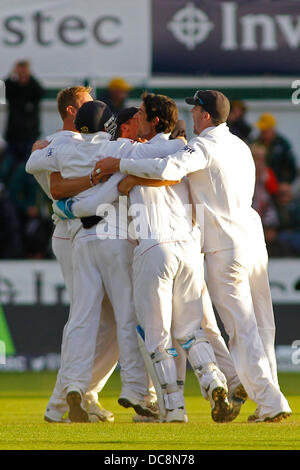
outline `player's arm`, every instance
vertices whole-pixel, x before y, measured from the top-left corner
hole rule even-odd
[[[48,146],[44,148],[38,149],[32,152],[26,164],[25,168],[26,172],[33,175],[40,172],[45,171],[57,171],[58,165],[57,167],[57,162],[52,148]]]
[[[133,188],[134,187],[138,185],[152,187],[156,187],[169,186],[177,184],[181,181],[180,180],[176,181],[169,181],[165,180],[151,179],[143,178],[132,175],[129,175],[122,179],[123,180],[119,183],[118,188],[119,192],[128,196],[130,192]]]
[[[209,154],[203,143],[197,139],[193,139],[190,143],[183,148],[175,153],[164,158],[158,158],[142,160],[128,159],[121,159],[115,166],[119,166],[119,171],[124,174],[129,174],[145,178],[156,179],[169,180],[173,181],[180,180],[185,176],[189,174],[206,168],[209,162]]]
[[[121,148],[119,152],[119,159],[127,158],[139,160],[141,159],[162,158],[166,157],[166,155],[173,154],[182,149],[186,143],[183,137],[182,137],[171,140],[167,140],[163,142],[160,141],[156,142],[151,142],[143,143],[135,142]]]
[[[191,143],[172,155],[169,155],[164,158],[142,159],[118,159],[109,157],[98,162],[95,167],[98,174],[102,176],[120,171],[120,173],[133,175],[149,179],[158,179],[176,181],[181,179],[188,174],[205,168],[208,164],[209,158],[209,154],[202,142],[195,139]]]
[[[49,141],[43,139],[35,141],[32,147],[32,152],[34,152],[36,150],[40,150],[48,146],[50,143]]]
[[[75,217],[86,217],[94,215],[99,211],[105,212],[106,208],[113,203],[118,200],[119,195],[118,187],[118,183],[125,177],[120,173],[116,173],[104,183],[98,185],[96,190],[90,194],[82,197],[80,195],[75,198],[72,205],[72,212]]]
[[[114,173],[119,172],[119,160],[127,159],[142,160],[158,157],[159,158],[164,158],[169,154],[173,154],[184,147],[185,140],[183,137],[179,137],[172,140],[167,140],[162,143],[161,141],[157,142],[150,142],[144,143],[129,141],[120,147],[117,158],[110,157],[99,160],[96,165],[94,171],[93,176],[97,182],[103,181],[103,176]],[[113,166],[112,171],[106,171],[106,162],[112,162]],[[102,163],[103,159],[105,162],[103,167]],[[100,169],[98,174],[97,169]],[[136,176],[142,176],[141,174]]]
[[[94,185],[92,177],[88,176],[90,175],[72,179],[64,179],[61,175],[61,173],[56,171],[51,173],[50,178],[50,190],[52,197],[56,200],[62,199],[75,196],[84,191],[88,189]]]

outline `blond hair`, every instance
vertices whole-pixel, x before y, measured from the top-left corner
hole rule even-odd
[[[88,87],[82,86],[74,86],[63,89],[58,93],[57,98],[57,107],[62,119],[66,117],[67,113],[66,109],[68,106],[72,106],[77,107],[78,103],[78,96],[84,93],[91,94],[92,89],[89,85]]]

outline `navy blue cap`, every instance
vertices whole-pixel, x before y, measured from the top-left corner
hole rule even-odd
[[[120,111],[117,116],[116,122],[118,127],[127,122],[139,111],[139,108],[137,107],[129,107]]]
[[[115,135],[115,139],[119,138],[121,135],[121,125],[126,123],[138,112],[139,108],[135,107],[129,107],[120,111],[117,116],[116,121],[117,126],[116,128]]]
[[[81,133],[94,133],[102,131],[106,131],[113,135],[115,131],[116,127],[116,120],[110,109],[107,104],[101,101],[95,100],[84,103],[78,111],[75,120],[75,126],[77,130]]]
[[[222,93],[216,90],[197,90],[193,97],[189,97],[185,99],[186,103],[192,105],[197,106],[201,106],[210,114],[213,119],[216,119],[222,122],[226,122],[230,111],[230,103],[227,97]]]

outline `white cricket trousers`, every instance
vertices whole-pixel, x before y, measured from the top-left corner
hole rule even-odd
[[[248,249],[249,253],[248,271],[252,298],[257,323],[260,336],[269,362],[274,383],[279,389],[276,358],[275,349],[275,324],[273,307],[269,281],[268,272],[268,255],[266,247],[262,225],[259,217],[256,225],[256,229],[249,241]]]
[[[102,306],[101,321],[97,337],[92,377],[85,399],[96,403],[98,400],[98,394],[103,388],[116,367],[119,356],[119,351],[116,332],[116,325],[111,304],[106,294]],[[65,343],[64,339],[65,333],[72,311],[73,272],[72,243],[65,231],[56,229],[52,239],[52,249],[60,265],[68,294],[70,299],[70,308],[69,319],[63,330],[63,334],[61,350],[61,363],[65,362],[63,353]],[[56,384],[47,406],[56,410],[62,417],[68,409],[65,399],[65,393],[62,386],[59,372],[57,377]]]
[[[60,266],[65,284],[66,289],[69,297],[70,305],[72,300],[73,286],[73,275],[72,252],[72,242],[66,231],[67,227],[63,230],[58,228],[61,222],[56,226],[52,239],[52,249],[55,256]]]
[[[172,337],[181,340],[192,335],[201,328],[202,314],[202,307],[201,294],[203,286],[203,257],[199,252],[199,242],[189,241],[168,242],[156,243],[151,240],[142,240],[134,251],[133,273],[134,287],[134,296],[137,318],[145,333],[145,345],[149,353],[159,350],[172,348]]]
[[[207,338],[213,348],[217,364],[219,368],[226,378],[229,396],[233,393],[235,389],[241,382],[235,370],[231,356],[218,326],[213,308],[205,281],[202,292],[203,317],[201,326],[204,331]],[[175,358],[175,362],[177,371],[177,379],[179,382],[184,384],[186,375],[186,352],[182,350],[181,345],[173,337],[172,341],[173,345],[176,349],[179,355]]]
[[[236,387],[240,385],[241,381],[236,372],[231,356],[218,326],[212,304],[206,284],[206,282],[204,282],[202,293],[203,317],[201,326],[214,351],[218,367],[225,376],[226,378],[229,396],[233,393]]]
[[[72,314],[65,333],[64,362],[60,372],[61,383],[65,390],[70,384],[75,385],[81,389],[83,393],[87,391],[91,380],[93,363],[95,353],[97,334],[100,322],[100,312],[105,290],[113,307],[117,326],[117,336],[119,345],[122,386],[122,393],[141,399],[148,393],[148,378],[138,346],[136,334],[136,319],[134,309],[132,291],[131,267],[133,252],[133,246],[128,240],[114,239],[99,240],[95,235],[91,235],[87,232],[81,231],[75,238],[73,250],[73,299]]]
[[[229,393],[232,393],[241,382],[237,374],[229,351],[218,327],[209,294],[203,278],[203,255],[199,255],[199,244],[194,245],[194,242],[167,243],[151,247],[153,241],[142,241],[135,250],[134,265],[134,295],[137,315],[140,323],[148,333],[152,340],[154,322],[149,316],[152,308],[155,316],[156,334],[159,341],[163,331],[164,341],[160,346],[173,344],[179,354],[175,361],[177,372],[177,379],[181,382],[185,382],[186,364],[186,353],[182,351],[180,345],[175,338],[182,338],[191,332],[195,332],[201,326],[215,353],[217,364],[226,377]],[[193,303],[189,308],[192,314],[192,322],[188,321],[186,315],[187,303],[193,298]],[[180,266],[175,282],[172,277],[177,268],[177,263],[186,264],[184,268]],[[171,320],[173,338],[171,342],[168,332]],[[177,329],[174,328],[178,316],[180,322]],[[157,341],[148,347],[153,351]],[[193,253],[194,248],[198,250],[198,254]],[[165,272],[165,264],[170,269]],[[165,277],[160,279],[164,272]],[[149,327],[145,326],[150,323]]]
[[[250,398],[257,403],[260,417],[270,416],[279,411],[290,411],[288,403],[273,381],[270,365],[259,333],[253,305],[248,269],[248,252],[240,247],[235,249],[223,250],[206,254],[207,276],[207,283],[211,298],[219,314],[229,338],[229,348],[236,371]]]

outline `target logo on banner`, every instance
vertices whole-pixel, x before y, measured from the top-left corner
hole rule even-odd
[[[168,27],[172,32],[177,40],[182,43],[185,44],[188,49],[194,49],[198,43],[199,44],[205,41],[211,31],[214,27],[214,25],[203,11],[195,7],[194,3],[188,3],[185,8],[179,10],[174,16],[172,20],[168,25]]]

